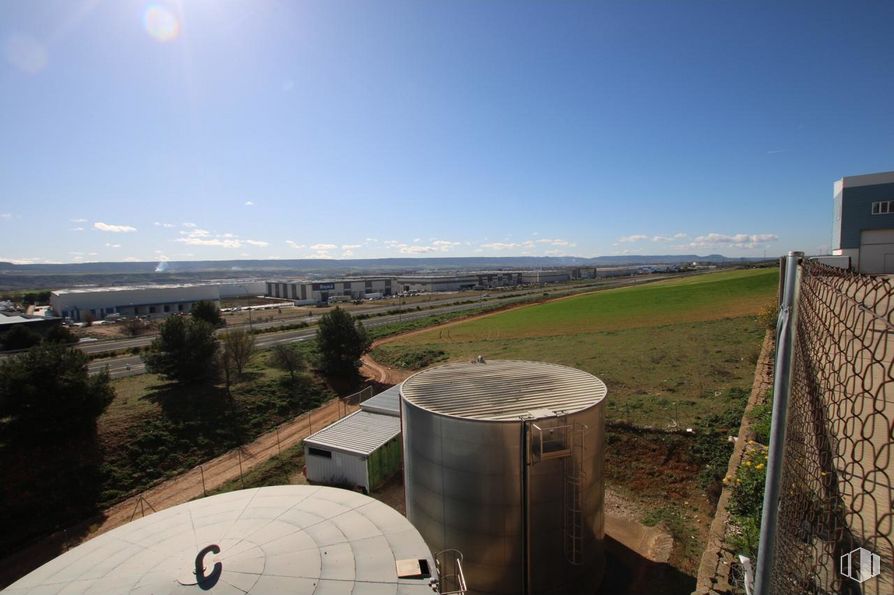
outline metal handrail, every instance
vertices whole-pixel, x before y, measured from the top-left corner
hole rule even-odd
[[[437,592],[442,595],[466,595],[468,590],[462,567],[463,553],[456,549],[447,549],[439,551],[435,555],[435,561],[438,571]],[[446,573],[447,557],[452,553],[452,573]],[[442,557],[444,557],[444,563],[442,563]]]

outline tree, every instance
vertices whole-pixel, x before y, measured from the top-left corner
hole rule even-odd
[[[361,356],[369,350],[371,342],[362,323],[354,320],[350,314],[337,306],[334,310],[322,316],[318,324],[317,339],[321,365],[322,370],[327,374],[337,376],[347,377],[356,375]]]
[[[4,335],[2,341],[5,350],[13,350],[28,349],[40,343],[41,339],[40,335],[20,324],[13,327]]]
[[[96,420],[115,396],[106,373],[88,375],[88,356],[82,352],[63,345],[50,343],[31,348],[26,354],[0,360],[0,418],[9,418],[9,426],[17,436],[27,436],[29,441],[48,441],[56,443],[68,441],[72,435],[89,434],[95,430]]]
[[[148,328],[148,324],[143,320],[135,316],[134,317],[128,318],[122,321],[120,327],[123,334],[130,336],[136,336],[140,334]]]
[[[45,342],[50,343],[70,344],[77,343],[79,339],[68,329],[61,325],[57,325],[52,327],[45,337]]]
[[[255,339],[253,334],[246,330],[242,329],[234,329],[222,335],[222,348],[227,357],[232,361],[238,375],[241,376],[244,368],[247,364],[255,350]]]
[[[148,372],[160,374],[167,379],[182,383],[194,383],[209,379],[216,373],[216,359],[218,344],[214,336],[214,328],[205,320],[175,316],[169,318],[161,324],[159,336],[150,344],[148,352],[142,355]]]
[[[201,300],[193,305],[190,313],[193,318],[204,321],[215,327],[220,327],[226,325],[217,306],[212,301]]]
[[[303,354],[293,345],[282,344],[278,344],[272,349],[271,358],[271,362],[273,366],[281,370],[288,372],[290,376],[290,380],[294,385],[296,373],[303,371],[306,365]]]

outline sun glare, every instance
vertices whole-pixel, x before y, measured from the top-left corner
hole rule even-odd
[[[176,39],[180,31],[180,24],[176,15],[166,7],[158,4],[153,3],[146,7],[143,17],[144,26],[148,34],[157,41],[164,43]]]

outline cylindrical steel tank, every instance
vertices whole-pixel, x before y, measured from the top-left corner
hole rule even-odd
[[[564,366],[537,362],[494,360],[485,362],[448,364],[422,371],[406,380],[400,388],[407,516],[434,551],[455,547],[463,553],[466,582],[474,593],[594,593],[604,571],[603,459],[605,383],[590,374]]]

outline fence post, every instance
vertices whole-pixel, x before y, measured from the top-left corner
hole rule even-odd
[[[755,595],[771,595],[770,583],[772,566],[775,553],[778,519],[778,504],[780,489],[789,404],[791,391],[800,278],[799,260],[804,256],[803,252],[789,252],[785,262],[781,301],[777,329],[776,357],[774,375],[774,394],[766,477],[755,578]]]

